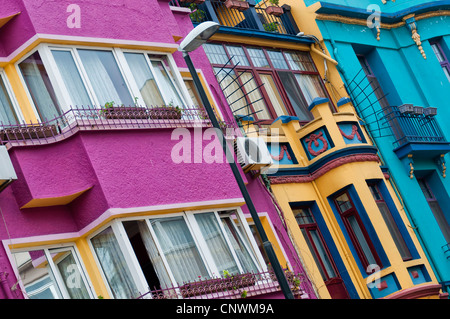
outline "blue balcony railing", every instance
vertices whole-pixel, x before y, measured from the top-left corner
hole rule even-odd
[[[421,112],[401,112],[398,106],[390,106],[384,110],[385,112],[385,118],[389,123],[395,138],[394,146],[396,146],[395,151],[399,157],[403,157],[407,153],[419,153],[423,156],[433,156],[448,153],[450,150],[450,144],[445,137],[435,116],[426,115]]]
[[[292,16],[288,5],[282,5],[283,13],[279,16],[267,13],[265,9],[269,6],[264,0],[256,4],[254,0],[242,1],[248,3],[248,9],[243,10],[225,6],[225,0],[207,0],[201,3],[192,3],[193,0],[171,0],[170,6],[188,7],[192,9],[191,19],[194,24],[206,21],[214,21],[225,27],[258,31],[270,32],[289,35],[295,35],[300,32]]]

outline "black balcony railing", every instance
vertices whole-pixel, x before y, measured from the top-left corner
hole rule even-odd
[[[299,31],[290,11],[290,7],[286,5],[282,6],[283,12],[281,15],[270,14],[265,10],[269,5],[266,1],[262,1],[256,5],[254,0],[240,1],[236,2],[245,2],[249,9],[245,10],[233,7],[227,7],[225,0],[207,0],[201,3],[192,3],[193,0],[172,0],[169,5],[183,7],[188,7],[192,9],[191,19],[194,24],[209,21],[214,21],[225,27],[279,33],[279,34],[296,35]]]
[[[433,116],[427,116],[420,112],[415,113],[414,111],[410,112],[401,112],[398,106],[390,106],[385,111],[385,116],[391,127],[396,140],[396,146],[401,146],[407,143],[443,143],[447,142],[445,137],[435,117]]]

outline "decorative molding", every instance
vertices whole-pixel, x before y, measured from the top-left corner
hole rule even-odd
[[[316,156],[320,155],[328,149],[328,141],[323,136],[323,132],[319,132],[318,134],[310,134],[305,140],[305,142],[309,144],[307,144],[308,151],[311,155]],[[322,140],[323,146],[321,150],[315,151],[312,148],[312,143],[314,143],[314,146],[318,148],[319,144],[318,140]]]
[[[349,135],[348,136],[345,132],[344,133],[340,127],[339,126],[339,130],[342,136],[349,140],[353,140],[356,134],[357,139],[360,141],[362,141],[362,139],[358,131],[358,127],[356,125],[352,125],[352,133]]]
[[[291,160],[291,157],[289,153],[288,149],[286,145],[281,145],[280,150],[280,154],[277,156],[271,155],[272,158],[277,161],[281,161],[284,157],[285,153],[286,154],[288,159]]]
[[[367,26],[367,19],[353,18],[335,14],[326,14],[320,13],[315,16],[317,20],[338,22],[348,24],[352,24],[356,25]],[[423,13],[415,16],[415,20],[417,21],[429,18],[441,16],[450,16],[450,10],[438,10],[440,11],[435,11]],[[407,24],[403,21],[392,23],[384,23],[380,21],[380,29],[392,29],[401,27]]]
[[[403,21],[405,21],[406,25],[411,32],[413,41],[415,42],[418,48],[424,59],[426,59],[426,55],[423,49],[421,39],[417,29],[416,19],[414,14],[410,14],[402,18]]]
[[[335,159],[325,164],[321,167],[315,171],[309,174],[292,176],[267,176],[272,184],[276,184],[299,183],[307,183],[315,180],[328,172],[333,169],[348,163],[361,162],[366,162],[371,161],[379,163],[380,161],[379,157],[375,154],[359,154],[355,155],[350,155]]]
[[[419,286],[407,289],[405,289],[399,292],[387,297],[384,298],[386,299],[415,299],[433,296],[439,297],[440,295],[440,291],[442,287],[440,284],[427,284],[425,285]]]

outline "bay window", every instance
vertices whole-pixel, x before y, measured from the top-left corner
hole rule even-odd
[[[259,124],[271,124],[275,118],[285,115],[293,115],[299,117],[301,122],[309,122],[313,118],[308,108],[314,98],[328,96],[319,74],[313,63],[309,53],[298,51],[269,49],[226,44],[206,43],[203,47],[213,67],[222,89],[232,110],[235,115],[245,115],[254,117]]]
[[[12,259],[17,268],[19,281],[23,287],[25,296],[30,299],[89,299],[94,298],[94,295],[83,267],[74,248],[70,246],[61,248],[49,248],[25,251],[17,251],[12,254]]]
[[[42,44],[29,56],[21,61],[17,65],[30,97],[35,107],[37,115],[41,121],[52,119],[67,111],[72,107],[95,108],[102,108],[107,103],[111,103],[115,106],[143,106],[154,107],[166,105],[176,106],[183,108],[194,104],[174,61],[171,57],[165,54],[158,54],[142,51],[100,48],[95,49],[79,47],[46,45]]]
[[[150,290],[166,289],[202,279],[219,278],[226,272],[231,274],[252,273],[257,273],[263,270],[260,265],[264,263],[246,222],[239,210],[228,211],[188,212],[137,219],[127,219],[114,221],[113,225],[107,228],[108,237],[114,237],[115,244],[106,244],[99,246],[98,235],[103,236],[101,232],[91,238],[91,245],[114,297],[119,298],[136,298],[136,291],[143,294]],[[112,238],[108,238],[108,242],[112,242]]]

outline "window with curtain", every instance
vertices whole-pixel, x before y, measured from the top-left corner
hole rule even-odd
[[[231,274],[250,273],[257,273],[261,271],[258,259],[254,253],[258,248],[251,245],[247,234],[243,232],[242,219],[233,211],[219,212],[218,211],[199,213],[189,212],[162,217],[153,217],[143,220],[127,220],[122,222],[128,240],[144,277],[146,281],[145,286],[151,290],[158,289],[164,289],[182,285],[189,282],[221,277],[225,271]],[[136,286],[131,284],[132,280],[129,274],[129,267],[125,267],[128,261],[124,260],[117,241],[125,239],[108,228],[106,234],[98,234],[105,238],[100,244],[95,236],[91,241],[99,259],[105,260],[100,263],[110,286],[119,295],[128,296]],[[97,253],[98,247],[102,249]],[[107,243],[103,243],[107,238]]]
[[[329,97],[321,78],[309,54],[305,52],[286,50],[267,49],[263,48],[213,43],[208,43],[203,46],[229,104],[235,115],[246,115],[254,117],[258,125],[267,125],[272,123],[278,116],[291,115],[299,117],[300,121],[304,123],[311,121],[313,117],[308,108],[309,104],[317,97]],[[238,107],[244,103],[248,103],[248,107]]]
[[[81,265],[78,257],[72,247],[66,247],[62,248],[58,248],[35,250],[13,253],[13,259],[16,265],[20,277],[19,281],[24,286],[27,297],[31,299],[89,299],[94,297],[89,287],[86,276]]]
[[[190,96],[184,96],[182,88],[183,82],[177,82],[167,56],[117,49],[86,49],[88,48],[44,46],[18,65],[41,120],[48,119],[61,115],[62,110],[78,107],[88,107],[103,108],[107,102],[115,106],[143,106],[154,107],[166,105],[185,107]],[[2,98],[0,93],[0,103],[8,104]],[[5,118],[10,118],[12,114],[5,114]],[[53,88],[50,78],[55,79]]]
[[[92,238],[91,242],[98,260],[112,292],[114,298],[119,299],[130,299],[138,297],[140,295],[133,280],[127,263],[118,243],[115,235],[111,227],[109,227],[100,233]]]
[[[58,103],[55,92],[51,83],[47,72],[45,68],[39,52],[35,52],[18,65],[34,104],[41,121],[46,121],[51,120],[61,115],[61,109]]]
[[[18,124],[19,121],[15,111],[13,105],[6,87],[2,76],[0,76],[0,126],[5,125],[11,125]]]
[[[360,259],[362,266],[367,270],[368,265],[378,265],[381,269],[383,266],[364,224],[361,219],[347,190],[334,196],[333,199],[336,206],[341,217],[346,230],[357,254],[356,258]]]

